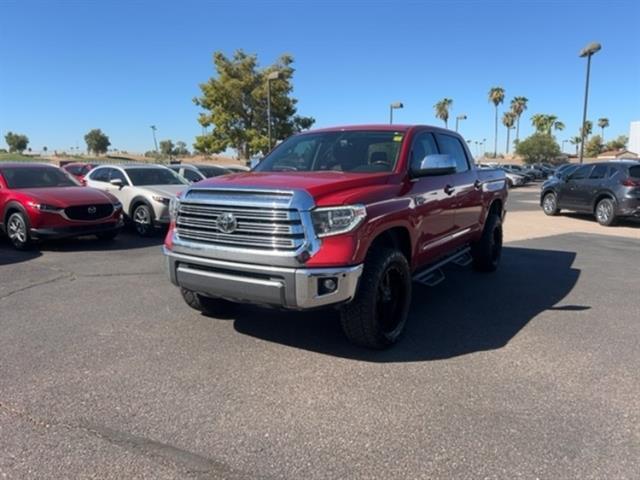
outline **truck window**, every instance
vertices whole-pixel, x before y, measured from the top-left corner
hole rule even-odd
[[[458,138],[450,135],[436,133],[436,137],[440,150],[440,154],[447,154],[456,160],[456,173],[464,172],[469,170],[469,166],[465,150]]]
[[[420,132],[414,139],[411,151],[411,168],[412,170],[418,167],[421,161],[428,155],[438,154],[438,150],[432,133],[428,132]]]

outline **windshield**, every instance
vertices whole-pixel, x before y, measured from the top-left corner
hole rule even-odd
[[[60,187],[77,186],[79,184],[70,178],[68,174],[56,167],[44,167],[9,167],[0,169],[0,171],[5,179],[8,187],[13,189],[32,188]]]
[[[391,172],[395,166],[404,133],[389,131],[335,131],[300,135],[291,137],[286,140],[256,166],[255,171],[330,171],[353,172]]]
[[[142,168],[129,168],[125,170],[134,186],[165,185],[179,185],[188,184],[181,177],[171,170],[163,168]]]

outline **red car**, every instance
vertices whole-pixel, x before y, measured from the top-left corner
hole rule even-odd
[[[122,206],[115,197],[108,193],[92,188],[81,186],[60,168],[45,164],[17,163],[0,163],[0,208],[1,218],[0,229],[6,233],[14,246],[19,249],[28,248],[33,241],[38,239],[96,235],[102,239],[113,239],[122,227]]]
[[[81,162],[75,162],[66,164],[62,167],[65,171],[74,176],[81,184],[85,184],[84,178],[88,172],[94,168],[97,164],[93,164]]]

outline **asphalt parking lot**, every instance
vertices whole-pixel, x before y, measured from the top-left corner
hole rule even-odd
[[[535,187],[513,192],[505,227],[507,240],[500,270],[487,276],[459,266],[446,267],[447,280],[435,287],[414,286],[414,300],[405,337],[394,349],[378,353],[351,347],[343,337],[334,312],[289,313],[240,306],[227,319],[208,318],[188,308],[164,276],[160,237],[142,241],[128,232],[110,244],[87,239],[49,243],[32,252],[18,253],[0,239],[0,478],[155,478],[240,479],[249,478],[320,479],[355,478],[636,479],[640,470],[640,306],[637,295],[640,276],[640,227],[634,223],[606,230],[589,219],[566,216],[547,220],[538,207]]]

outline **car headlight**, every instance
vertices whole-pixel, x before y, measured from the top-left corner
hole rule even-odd
[[[41,204],[33,202],[30,202],[29,205],[33,208],[40,211],[44,212],[55,213],[59,213],[63,211],[63,208],[47,204]]]
[[[170,203],[170,198],[165,197],[157,195],[153,195],[152,198],[155,201],[159,203],[161,203],[165,205],[169,205]]]
[[[177,218],[180,205],[180,200],[178,197],[174,197],[170,199],[169,208],[169,213],[171,220],[177,221]]]
[[[359,226],[366,217],[366,208],[362,205],[355,205],[351,206],[347,206],[318,208],[310,212],[315,231],[318,237],[323,237],[350,232]]]

